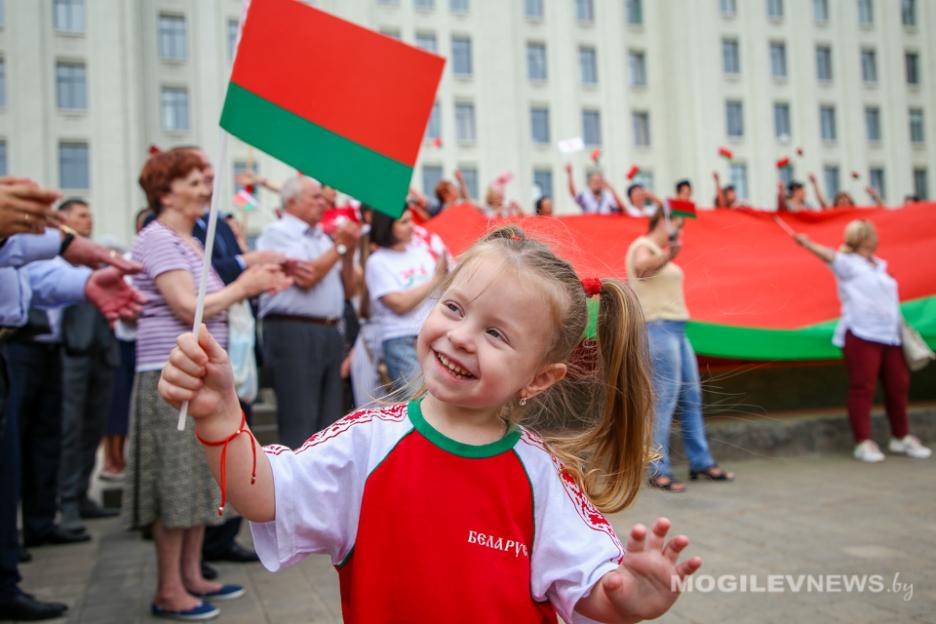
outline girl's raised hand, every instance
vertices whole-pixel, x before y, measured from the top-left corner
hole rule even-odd
[[[659,517],[649,535],[645,525],[637,524],[632,527],[627,543],[627,553],[618,569],[604,575],[587,599],[590,604],[582,606],[581,611],[590,618],[608,622],[633,622],[658,618],[670,608],[679,596],[680,582],[700,568],[702,561],[698,556],[678,563],[679,554],[689,545],[689,539],[682,534],[666,542],[665,538],[671,526],[669,519]]]
[[[233,377],[233,372],[226,352],[211,335],[208,331],[206,325],[201,324],[198,341],[191,332],[180,335],[167,363],[162,372],[158,386],[159,393],[168,402],[178,409],[184,401],[189,401],[188,414],[197,419],[205,418],[217,413],[227,406],[238,404]]]

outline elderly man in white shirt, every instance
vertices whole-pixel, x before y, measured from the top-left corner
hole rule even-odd
[[[296,176],[282,186],[281,196],[284,213],[281,219],[266,227],[257,241],[257,249],[277,251],[288,256],[287,271],[294,279],[294,285],[276,294],[260,296],[260,316],[262,320],[264,364],[270,369],[277,402],[277,414],[280,442],[295,449],[314,433],[333,423],[342,415],[342,388],[340,368],[344,356],[342,339],[337,324],[343,313],[345,299],[354,293],[355,277],[352,252],[360,235],[359,227],[350,223],[339,228],[332,240],[318,225],[327,206],[320,183],[303,176]]]

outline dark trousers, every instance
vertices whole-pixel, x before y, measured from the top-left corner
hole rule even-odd
[[[17,515],[20,492],[20,445],[17,414],[9,408],[18,402],[9,379],[6,345],[0,342],[0,405],[3,425],[0,431],[0,596],[8,596],[16,593],[21,578],[18,572],[18,556],[19,538],[17,528]]]
[[[14,341],[6,344],[13,398],[8,413],[15,413],[21,445],[21,471],[23,531],[24,539],[41,538],[54,529],[57,509],[58,483],[61,449],[62,417],[62,402],[61,349],[59,345]]]
[[[108,362],[105,353],[91,353],[80,355],[63,355],[62,448],[59,487],[62,516],[62,526],[66,528],[77,528],[81,526],[80,513],[81,503],[86,499],[90,480],[94,468],[97,449],[103,436],[112,401],[115,370]]]
[[[907,407],[910,375],[901,346],[893,346],[864,340],[854,335],[849,331],[846,335],[843,353],[849,381],[848,400],[848,412],[856,444],[871,438],[871,413],[877,381],[879,377],[883,383],[886,411],[890,424],[892,436],[901,439],[909,433]]]
[[[293,448],[299,447],[313,434],[335,422],[342,414],[342,388],[340,369],[344,351],[341,335],[336,328],[297,320],[267,319],[263,321],[263,346],[265,366],[270,370],[277,402],[277,414],[280,443]]]

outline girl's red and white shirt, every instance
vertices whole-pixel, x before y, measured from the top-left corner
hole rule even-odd
[[[312,437],[297,451],[274,445],[265,449],[273,469],[276,502],[275,521],[251,525],[255,547],[264,566],[273,572],[316,552],[329,555],[338,572],[344,621],[354,623],[387,622],[556,622],[556,611],[567,622],[589,622],[573,610],[604,574],[620,565],[625,552],[613,529],[534,434],[518,427],[496,442],[482,446],[466,445],[443,435],[426,422],[415,402],[354,412]]]

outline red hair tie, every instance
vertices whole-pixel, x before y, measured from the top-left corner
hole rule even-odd
[[[602,282],[600,278],[582,278],[581,283],[587,297],[593,297],[601,294]]]
[[[515,241],[519,241],[523,240],[521,237],[515,234],[513,234],[512,236],[511,234],[510,240]]]

